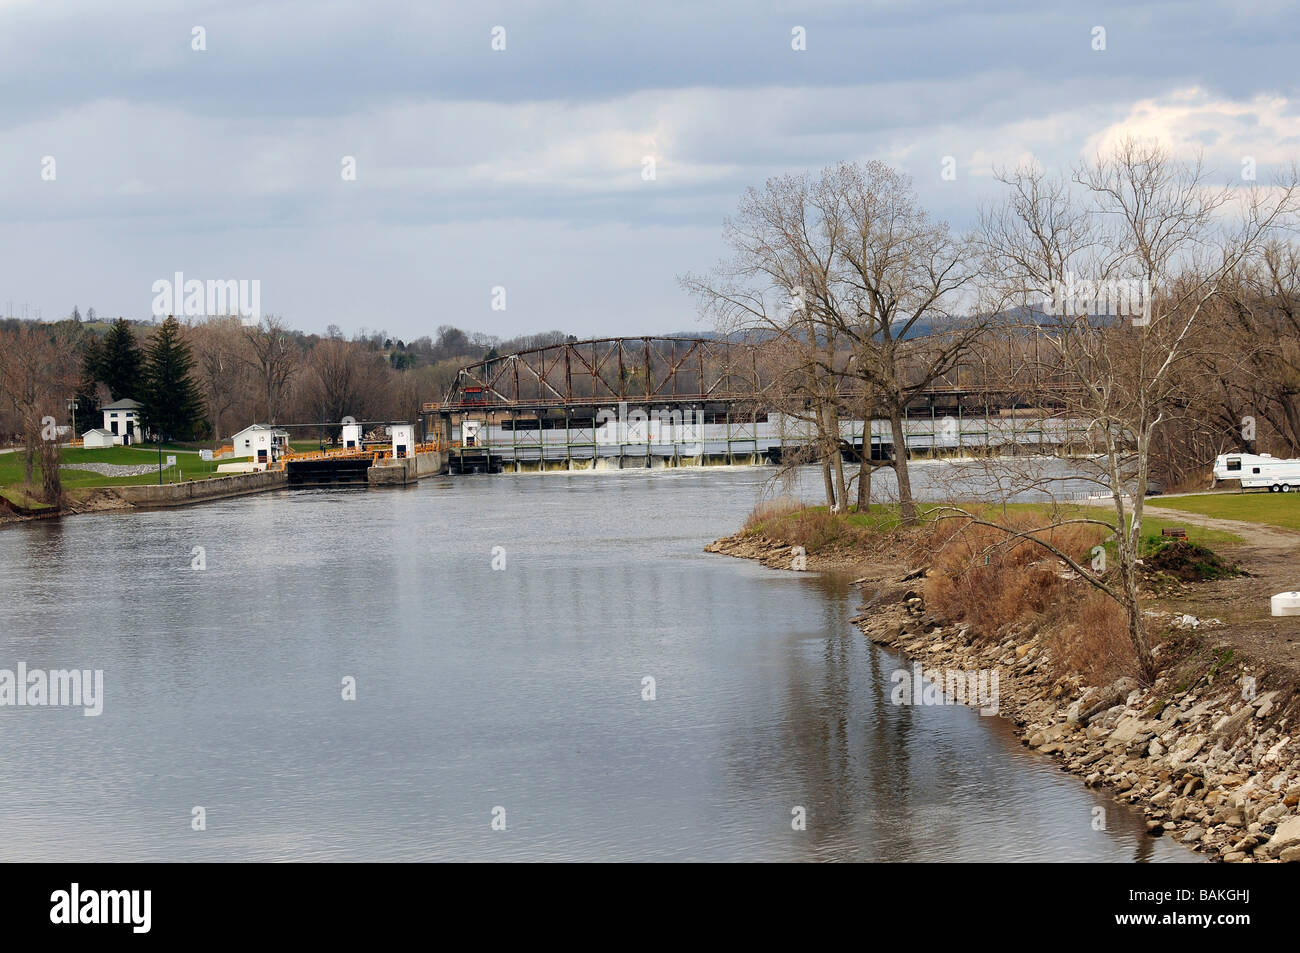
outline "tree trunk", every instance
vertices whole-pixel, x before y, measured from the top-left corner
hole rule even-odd
[[[834,512],[837,502],[832,477],[831,470],[828,458],[823,457],[822,462],[822,467],[827,504],[830,511]]]
[[[25,484],[30,487],[33,483],[34,467],[34,462],[36,454],[36,436],[34,427],[29,420],[24,429],[24,452]]]
[[[838,413],[834,405],[828,405],[826,412],[827,422],[826,431],[828,460],[834,483],[836,502],[831,510],[838,512],[847,505],[842,452],[841,453]]]
[[[61,483],[60,462],[60,450],[57,439],[43,441],[41,447],[41,461],[43,476],[43,498],[45,502],[56,508],[61,508],[63,503],[63,491]]]
[[[869,428],[864,438],[864,444],[860,459],[857,494],[857,510],[861,513],[867,513],[870,504],[871,476],[872,472],[870,455],[871,451]]]
[[[1147,642],[1144,614],[1139,598],[1137,571],[1127,565],[1128,560],[1124,560],[1121,565],[1121,570],[1127,603],[1126,608],[1129,618],[1129,634],[1142,675],[1146,682],[1151,683],[1156,679],[1156,666]]]
[[[872,425],[873,409],[868,402],[862,409],[863,429],[858,478],[857,501],[857,511],[865,514],[869,510],[871,486],[872,466],[871,456],[872,450]]]
[[[894,468],[897,480],[901,520],[906,525],[914,525],[917,520],[917,512],[911,491],[908,461],[908,451],[903,424],[902,407],[895,405],[890,407],[890,419],[894,456]]]

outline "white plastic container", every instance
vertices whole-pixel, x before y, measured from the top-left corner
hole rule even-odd
[[[1276,616],[1300,616],[1300,591],[1291,591],[1273,595],[1271,599],[1271,615]]]

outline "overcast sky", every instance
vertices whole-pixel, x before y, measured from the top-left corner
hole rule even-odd
[[[1239,179],[1242,157],[1254,156],[1261,178],[1300,155],[1300,115],[1295,98],[1300,12],[1285,2],[1192,3],[828,2],[440,2],[0,0],[0,309],[50,318],[93,306],[99,314],[149,318],[155,281],[182,271],[187,278],[260,280],[262,308],[307,331],[377,329],[414,339],[448,323],[503,336],[557,328],[586,337],[701,329],[676,276],[710,268],[724,253],[720,227],[744,189],[774,174],[813,169],[841,160],[883,159],[909,172],[928,207],[958,227],[968,226],[992,191],[991,170],[1031,158],[1063,170],[1125,133],[1156,136],[1179,153],[1200,149],[1223,180]],[[944,156],[955,158],[956,180],[940,177]],[[355,181],[343,179],[343,157],[356,157]],[[497,286],[506,288],[505,311],[491,308]],[[505,50],[493,50],[493,28],[504,27]],[[807,49],[792,49],[794,28],[803,27]],[[1093,49],[1097,26],[1105,29],[1105,50]]]

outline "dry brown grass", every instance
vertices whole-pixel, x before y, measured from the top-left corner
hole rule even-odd
[[[1053,669],[1060,676],[1082,674],[1090,685],[1105,685],[1124,675],[1134,675],[1138,669],[1136,657],[1129,637],[1127,614],[1121,606],[1101,592],[1093,590],[1076,600],[1067,618],[1064,614],[1044,639],[1051,656]]]
[[[1056,556],[1028,539],[1017,539],[1003,530],[957,519],[944,521],[933,537],[932,574],[926,579],[926,603],[947,619],[969,622],[978,636],[993,637],[1010,624],[1048,615],[1053,606],[1067,599],[1067,583],[1057,574],[1064,566]],[[1076,559],[1083,559],[1104,534],[1100,528],[1086,525],[1065,525],[1034,534]],[[1011,515],[1001,520],[1019,532],[1035,527],[1032,517]]]
[[[978,525],[960,517],[933,520],[905,530],[897,525],[897,515],[885,507],[866,514],[831,514],[823,508],[810,508],[786,498],[760,504],[748,517],[743,530],[782,544],[803,546],[810,553],[844,549],[902,566],[931,565],[924,584],[926,605],[943,619],[968,622],[977,638],[1000,638],[1011,626],[1020,626],[1023,635],[1041,631],[1058,675],[1080,674],[1091,684],[1107,684],[1121,675],[1133,675],[1138,667],[1128,638],[1126,613],[1108,597],[1079,581],[1060,577],[1065,565],[1052,553],[1028,539],[1015,539],[1014,532],[1026,532],[1041,524],[1042,514],[1002,512],[990,517],[1013,531]],[[1087,524],[1070,524],[1034,533],[1083,564],[1091,558],[1091,549],[1106,536],[1106,528]]]
[[[791,498],[783,498],[760,502],[749,514],[742,528],[742,533],[755,533],[765,529],[772,531],[782,524],[786,518],[804,509],[805,505]]]
[[[761,503],[751,512],[744,525],[742,532],[760,534],[765,538],[779,544],[802,546],[809,554],[851,548],[866,555],[876,551],[893,536],[879,527],[880,520],[873,516],[860,516],[856,513],[833,514],[823,507],[811,507],[786,498]]]

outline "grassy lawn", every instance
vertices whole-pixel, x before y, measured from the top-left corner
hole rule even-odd
[[[0,495],[21,507],[32,510],[50,509],[50,506],[39,499],[34,495],[28,493],[24,487],[17,486],[0,487]]]
[[[61,463],[102,463],[131,466],[157,465],[157,449],[151,446],[139,447],[117,447],[101,449],[64,449],[61,453]],[[37,505],[37,501],[28,496],[24,487],[24,470],[23,453],[19,452],[0,454],[0,492],[13,501],[26,506]],[[62,469],[61,476],[65,490],[74,491],[78,488],[148,484],[158,482],[157,470],[140,476],[108,477],[89,471]],[[203,463],[195,456],[181,456],[174,449],[170,455],[178,455],[178,467],[164,468],[163,483],[177,481],[182,475],[185,480],[199,480],[217,476],[215,463]],[[42,478],[39,461],[33,472],[33,482],[38,493]],[[164,460],[169,451],[164,448]]]
[[[1176,518],[1159,516],[1147,509],[1144,513],[1142,534],[1146,550],[1162,539],[1161,532],[1167,528],[1180,527],[1186,530],[1188,541],[1213,549],[1241,545],[1243,541],[1242,537],[1231,532],[1192,525]],[[1114,509],[1091,506],[1065,505],[1057,508],[1057,519],[1088,517],[1110,521],[1114,519]],[[1044,504],[1012,504],[1006,509],[1041,514],[1045,525],[1049,518],[1050,508]],[[1150,507],[1155,501],[1148,499],[1145,504]]]
[[[1173,508],[1210,517],[1256,523],[1263,523],[1300,531],[1300,493],[1272,493],[1263,491],[1253,493],[1220,493],[1148,500],[1148,506]]]

